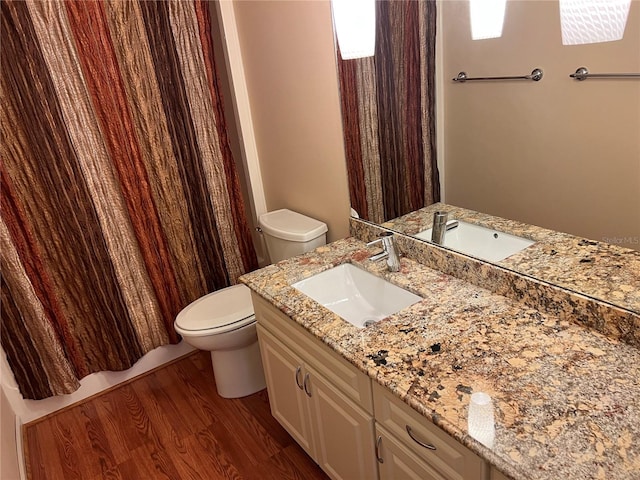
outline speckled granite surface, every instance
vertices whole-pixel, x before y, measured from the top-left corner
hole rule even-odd
[[[555,316],[546,314],[403,257],[401,273],[388,273],[383,262],[374,263],[365,259],[377,250],[354,238],[348,238],[299,257],[270,266],[242,277],[244,283],[374,379],[444,430],[504,472],[516,479],[640,479],[640,350]],[[293,288],[292,283],[344,262],[351,262],[425,297],[422,301],[365,329],[356,328]],[[467,434],[467,416],[470,394],[482,390],[494,398],[496,429],[494,446],[489,449]]]
[[[594,241],[566,234],[449,205],[438,203],[382,224],[383,227],[409,235],[431,228],[433,213],[438,210],[449,212],[449,219],[456,219],[488,227],[500,231],[535,240],[535,244],[512,256],[497,263],[513,270],[612,304],[640,314],[640,252],[607,243]]]

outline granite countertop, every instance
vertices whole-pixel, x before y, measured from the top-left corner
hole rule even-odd
[[[387,222],[381,226],[409,235],[413,235],[432,226],[433,212],[440,210],[449,212],[449,219],[456,219],[476,224],[536,241],[533,245],[497,263],[497,264],[513,270],[571,290],[603,300],[634,312],[640,312],[640,251],[634,250],[611,244],[583,238],[462,208],[441,203],[437,203]]]
[[[386,272],[385,262],[371,262],[366,259],[376,250],[353,238],[346,238],[298,257],[275,264],[243,276],[240,280],[373,379],[386,387],[420,413],[503,472],[516,479],[640,479],[640,350],[568,321],[563,321],[517,302],[424,266],[407,258],[401,260],[402,267],[399,273]],[[295,282],[345,262],[350,262],[424,297],[422,301],[365,329],[355,327],[290,286]],[[467,433],[467,413],[471,393],[484,391],[492,397],[495,411],[495,442],[491,448],[484,446]]]

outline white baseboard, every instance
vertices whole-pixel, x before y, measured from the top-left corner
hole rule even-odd
[[[112,387],[160,366],[195,350],[192,346],[182,342],[176,345],[168,345],[159,347],[148,353],[135,363],[130,369],[118,372],[100,372],[92,374],[82,379],[80,388],[71,394],[52,397],[41,400],[32,400],[24,399],[11,379],[6,379],[7,371],[3,372],[3,389],[16,416],[22,424],[26,424]]]

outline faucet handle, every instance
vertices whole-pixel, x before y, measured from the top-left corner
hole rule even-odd
[[[394,243],[394,232],[385,231],[378,234],[379,238],[368,243],[367,246],[371,246],[380,242],[382,247],[382,252],[370,257],[369,260],[375,261],[383,259],[387,259],[388,270],[392,272],[398,272],[400,269],[400,261]]]
[[[394,233],[388,231],[384,231],[378,234],[379,238],[370,242],[367,243],[366,246],[372,246],[376,244],[381,243],[383,244],[383,248],[385,247],[384,240],[386,238],[393,237]]]
[[[382,238],[378,238],[378,239],[371,241],[367,243],[366,244],[367,247],[375,245],[382,242]]]

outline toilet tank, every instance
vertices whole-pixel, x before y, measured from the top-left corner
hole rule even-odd
[[[325,223],[285,208],[260,215],[259,220],[259,225],[264,235],[267,250],[271,263],[277,262],[312,250],[326,244],[326,233],[328,229]]]

